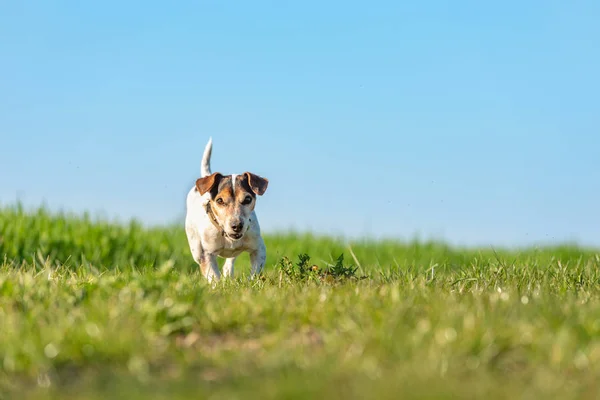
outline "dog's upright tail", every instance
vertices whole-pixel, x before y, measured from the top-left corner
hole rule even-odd
[[[211,175],[211,171],[210,162],[212,150],[212,137],[210,137],[208,142],[206,145],[203,155],[201,167],[201,177],[203,177]]]

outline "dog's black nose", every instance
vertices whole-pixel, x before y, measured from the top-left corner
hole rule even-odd
[[[231,225],[232,230],[237,233],[238,233],[242,230],[244,225],[243,222],[239,222]]]

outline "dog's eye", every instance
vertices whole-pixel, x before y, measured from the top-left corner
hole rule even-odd
[[[223,199],[222,198],[218,198],[216,201],[217,204],[219,205],[223,205],[224,203]]]
[[[249,196],[245,197],[245,198],[242,203],[244,205],[250,204],[252,200],[253,199]]]

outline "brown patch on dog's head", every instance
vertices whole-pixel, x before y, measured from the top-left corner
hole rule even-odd
[[[232,183],[232,175],[222,177],[219,183],[215,188],[214,194],[211,199],[219,205],[229,205],[234,195]]]

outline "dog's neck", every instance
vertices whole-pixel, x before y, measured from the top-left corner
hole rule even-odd
[[[205,209],[210,221],[220,233],[222,237],[223,236],[225,235],[225,231],[224,230],[220,225],[213,211],[212,210],[212,200],[209,200],[206,204]]]

